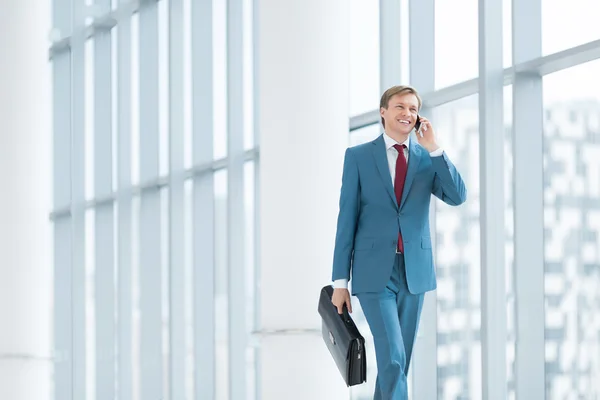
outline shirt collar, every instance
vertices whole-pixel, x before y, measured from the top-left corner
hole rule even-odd
[[[386,150],[388,150],[396,144],[403,144],[408,148],[409,148],[410,136],[409,134],[407,138],[403,143],[399,143],[389,136],[384,131],[383,135],[386,146]]]

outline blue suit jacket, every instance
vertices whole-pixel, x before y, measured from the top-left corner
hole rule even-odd
[[[347,279],[352,281],[352,293],[377,292],[384,289],[390,277],[394,263],[399,228],[403,236],[407,284],[411,293],[415,294],[433,290],[437,287],[432,251],[429,221],[429,206],[432,193],[450,206],[462,204],[466,198],[466,189],[460,174],[445,153],[437,157],[430,157],[428,152],[411,138],[409,148],[408,168],[400,206],[397,205],[388,164],[384,137],[381,135],[373,141],[347,149],[345,154],[333,264],[332,280]]]

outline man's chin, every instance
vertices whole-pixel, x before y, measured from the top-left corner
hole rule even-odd
[[[397,134],[401,135],[405,135],[409,134],[412,130],[412,127],[402,126],[400,126],[395,130]]]

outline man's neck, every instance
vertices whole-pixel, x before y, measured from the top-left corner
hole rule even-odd
[[[407,134],[402,134],[397,132],[387,131],[386,129],[385,133],[390,137],[400,144],[404,143],[407,139],[409,135],[409,133]]]

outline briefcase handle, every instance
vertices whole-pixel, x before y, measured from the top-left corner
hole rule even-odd
[[[343,313],[344,314],[339,314],[343,321],[347,324],[351,322],[351,319],[346,305],[344,303],[342,311]]]

